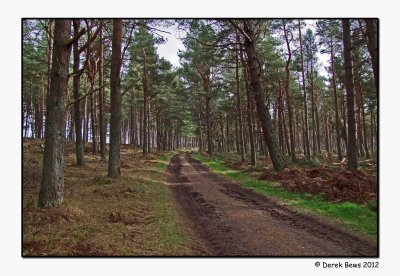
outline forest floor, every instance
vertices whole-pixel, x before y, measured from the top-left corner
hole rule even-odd
[[[76,166],[74,144],[68,143],[66,147],[65,160],[65,189],[64,202],[61,206],[41,209],[36,206],[41,177],[43,153],[40,140],[23,139],[23,150],[23,233],[22,256],[118,256],[207,255],[208,253],[199,240],[193,240],[194,236],[183,217],[179,215],[178,209],[171,192],[165,184],[168,176],[166,168],[173,153],[150,154],[148,158],[143,158],[140,150],[133,150],[131,146],[121,146],[121,178],[111,179],[107,177],[107,162],[101,161],[100,157],[90,154],[91,145],[85,146],[85,165],[81,167]]]
[[[107,162],[101,160],[99,156],[91,154],[91,144],[85,146],[85,165],[79,168],[75,163],[75,146],[71,143],[66,143],[65,158],[65,189],[64,202],[61,206],[50,208],[37,208],[37,202],[42,170],[43,146],[41,140],[23,139],[23,150],[22,221],[23,225],[22,256],[230,256],[260,255],[268,256],[377,256],[377,226],[376,211],[367,204],[357,202],[328,202],[321,196],[290,191],[277,181],[258,180],[262,175],[271,174],[260,161],[261,169],[219,161],[196,153],[190,154],[186,152],[151,153],[147,158],[143,158],[140,150],[135,150],[129,145],[121,145],[121,178],[111,179],[107,177]]]
[[[277,201],[246,188],[230,179],[214,173],[201,163],[188,154],[180,154],[173,157],[168,169],[172,174],[169,183],[185,217],[191,222],[192,227],[200,239],[204,240],[212,255],[225,256],[231,255],[242,256],[248,255],[275,256],[377,256],[377,246],[375,241],[333,224],[316,216],[300,212],[282,204]]]

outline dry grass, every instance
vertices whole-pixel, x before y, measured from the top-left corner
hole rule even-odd
[[[122,176],[117,179],[111,179],[106,176],[107,170],[107,163],[100,160],[100,156],[85,155],[86,164],[82,167],[75,166],[74,145],[68,144],[65,159],[65,193],[64,204],[58,207],[43,209],[36,207],[41,175],[42,152],[40,146],[41,141],[24,140],[23,145],[24,150],[23,163],[24,168],[23,183],[23,256],[133,256],[156,255],[193,255],[192,242],[189,232],[178,212],[168,188],[164,183],[166,176],[162,159],[167,159],[164,154],[153,154],[146,159],[142,158],[139,152],[125,146],[121,149],[122,167]]]

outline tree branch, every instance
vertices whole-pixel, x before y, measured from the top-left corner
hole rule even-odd
[[[106,86],[105,83],[104,85],[91,91],[75,100],[67,104],[67,107],[76,103],[88,96],[98,91]]]
[[[121,62],[123,61],[125,54],[125,53],[131,42],[132,38],[133,30],[135,29],[135,25],[133,25],[130,31],[130,33],[128,37],[128,40],[122,52],[121,58]]]
[[[219,43],[213,44],[215,45],[205,43],[194,37],[188,36],[187,38],[193,39],[200,43],[201,44],[208,47],[218,48],[222,48],[232,46],[240,45],[243,43],[234,43],[218,44]]]
[[[136,83],[133,83],[127,87],[121,94],[121,97],[125,95],[135,84]]]
[[[251,42],[252,40],[244,31],[234,20],[230,19],[229,18],[229,22],[242,34]]]
[[[81,75],[83,74],[84,69],[86,69],[88,65],[86,63],[86,65],[82,67],[82,68],[75,72],[70,73],[68,76],[68,78],[70,77],[78,74]]]
[[[86,29],[84,28],[82,29],[73,37],[64,43],[63,42],[63,46],[69,47],[77,41],[86,31]]]
[[[90,39],[90,40],[87,41],[78,51],[79,54],[83,52],[96,38],[99,33],[101,28],[98,27],[96,31]]]

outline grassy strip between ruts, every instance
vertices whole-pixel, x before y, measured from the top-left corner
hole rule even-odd
[[[341,225],[360,233],[368,236],[373,239],[376,239],[377,233],[377,214],[364,205],[359,205],[349,202],[345,202],[335,203],[323,201],[322,196],[314,196],[307,194],[301,194],[291,193],[277,186],[276,183],[256,179],[240,171],[234,170],[224,165],[222,161],[202,156],[198,151],[191,155],[201,161],[216,173],[222,175],[239,182],[244,186],[253,190],[256,192],[276,199],[283,204],[295,207],[306,212],[311,212],[324,217],[332,219]]]
[[[147,158],[143,158],[140,152],[127,147],[121,148],[121,177],[114,179],[107,178],[107,163],[100,160],[100,158],[89,154],[85,156],[86,164],[82,167],[76,167],[75,162],[75,156],[72,150],[68,151],[65,158],[65,195],[64,203],[60,206],[49,208],[38,208],[36,203],[40,178],[42,155],[35,141],[24,141],[23,226],[23,245],[22,252],[23,256],[134,256],[157,255],[192,255],[191,238],[187,231],[185,223],[178,214],[170,189],[165,185],[166,177],[165,168],[173,153],[157,154],[152,154]]]

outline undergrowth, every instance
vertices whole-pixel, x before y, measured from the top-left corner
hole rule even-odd
[[[185,224],[179,216],[170,191],[165,183],[166,178],[165,167],[173,153],[150,154],[147,158],[142,158],[140,151],[124,145],[121,150],[121,177],[113,179],[107,177],[107,162],[102,161],[99,156],[89,154],[85,155],[86,164],[82,167],[76,166],[73,147],[66,147],[73,150],[67,150],[65,157],[65,187],[64,203],[60,206],[49,208],[37,208],[37,200],[41,174],[42,153],[39,149],[41,141],[24,140],[23,170],[23,256],[130,256],[163,255],[193,255],[190,243],[190,235],[186,232]]]

